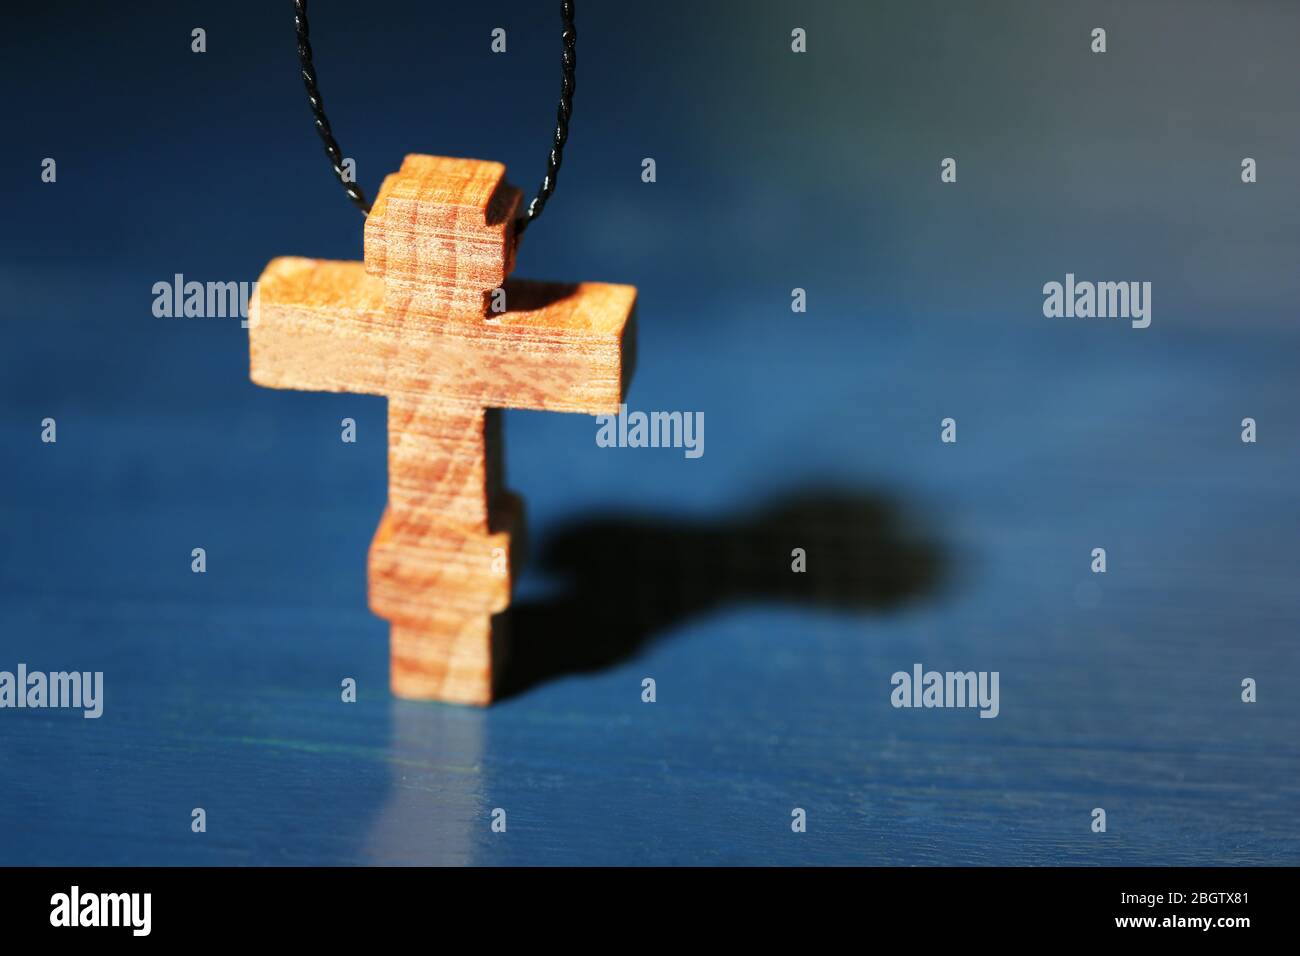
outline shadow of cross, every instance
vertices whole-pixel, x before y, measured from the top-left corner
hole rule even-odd
[[[251,379],[265,387],[372,394],[388,396],[388,503],[368,555],[370,609],[391,623],[391,688],[400,697],[482,704],[492,701],[497,656],[504,650],[504,623],[523,526],[522,502],[503,488],[499,408],[519,408],[599,414],[616,413],[633,368],[635,288],[586,282],[568,285],[512,280],[520,190],[504,182],[505,167],[498,163],[410,154],[398,172],[386,177],[364,228],[365,264],[289,257],[272,260],[261,275],[249,313]],[[503,289],[506,311],[492,310],[499,301]]]

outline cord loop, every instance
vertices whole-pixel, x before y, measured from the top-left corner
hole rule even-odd
[[[540,216],[547,202],[555,191],[572,113],[572,100],[576,84],[576,36],[574,0],[562,0],[561,9],[563,23],[562,40],[563,45],[561,93],[556,116],[556,125],[548,158],[546,171],[536,195],[516,223],[516,232],[521,233]],[[302,77],[313,115],[315,128],[322,141],[326,155],[349,200],[365,214],[370,212],[370,204],[359,185],[348,181],[343,166],[344,157],[330,126],[318,84],[310,41],[306,0],[294,0],[294,17],[297,40],[297,53]]]

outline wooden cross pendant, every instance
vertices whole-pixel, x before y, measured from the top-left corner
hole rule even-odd
[[[500,408],[518,408],[603,414],[616,414],[633,371],[636,288],[598,283],[558,284],[506,279],[514,264],[520,190],[506,183],[503,164],[411,154],[383,183],[364,228],[364,263],[286,257],[272,260],[261,275],[249,312],[251,379],[265,387],[384,395],[388,398],[388,502],[368,555],[370,609],[391,623],[391,688],[398,697],[489,704],[505,648],[504,621],[523,530],[522,502],[503,488]]]

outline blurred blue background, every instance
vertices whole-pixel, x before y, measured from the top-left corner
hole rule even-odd
[[[1300,863],[1296,625],[1300,565],[1297,221],[1300,99],[1293,56],[1300,15],[1295,3],[581,3],[575,115],[557,194],[522,245],[515,275],[638,285],[641,347],[630,408],[705,412],[705,452],[596,448],[590,417],[507,412],[508,477],[528,501],[534,556],[519,591],[516,635],[539,673],[488,711],[394,701],[387,696],[387,625],[365,609],[365,552],[385,501],[384,400],[263,390],[248,382],[247,334],[235,320],[153,318],[155,281],[252,281],[275,255],[360,258],[362,225],[324,160],[297,75],[290,3],[179,2],[121,5],[57,2],[7,12],[0,50],[6,116],[0,282],[0,669],[104,670],[105,713],[0,710],[0,864],[535,863],[1219,864]],[[530,196],[542,174],[559,85],[558,3],[357,4],[313,2],[312,40],[328,115],[369,196],[409,151],[500,160]],[[891,708],[889,675],[918,661],[931,669],[1000,671],[1002,714]],[[1065,277],[1152,282],[1153,325],[1142,331],[1122,321],[1043,318],[1041,287]],[[791,547],[808,550],[808,577],[789,574]],[[339,442],[340,418],[357,419],[358,443]],[[1108,573],[1089,573],[1092,548],[1108,549]],[[1240,702],[1241,678],[1259,681],[1259,703]],[[359,702],[339,702],[342,678],[358,680]],[[1259,182],[1240,182],[1243,156],[1258,160]],[[492,28],[507,29],[508,53],[489,52]],[[957,419],[958,443],[939,442],[942,418]],[[1092,808],[1108,810],[1108,833],[1090,833]],[[807,30],[808,53],[790,52],[791,28]],[[191,808],[207,810],[208,832],[190,833]],[[207,549],[207,574],[190,573],[193,547]],[[40,442],[42,418],[57,419],[58,443]],[[1245,416],[1258,420],[1259,442],[1239,441]],[[808,833],[791,833],[793,807],[807,809]],[[959,180],[942,185],[938,164],[951,155]],[[507,809],[508,833],[488,829],[494,807]],[[57,183],[40,182],[42,158],[57,159]],[[207,53],[190,52],[192,28],[207,30]],[[793,287],[807,289],[808,312],[790,311]],[[657,703],[641,703],[642,678],[657,680]],[[1089,52],[1096,26],[1107,29],[1108,52]],[[657,183],[640,181],[642,158],[656,159]]]

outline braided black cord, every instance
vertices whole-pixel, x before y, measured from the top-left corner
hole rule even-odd
[[[529,224],[539,217],[555,189],[566,143],[572,110],[572,99],[576,84],[576,36],[574,0],[562,0],[561,7],[563,24],[562,83],[552,147],[548,157],[547,170],[537,193],[522,216],[516,221],[516,232],[521,234]],[[341,149],[334,137],[325,113],[312,59],[307,12],[307,0],[294,0],[295,24],[299,62],[316,128],[336,176],[342,184],[349,199],[365,214],[369,213],[370,205],[358,184],[346,181]]]
[[[557,122],[553,140],[553,145],[548,157],[547,170],[538,192],[516,224],[516,234],[522,234],[529,224],[540,216],[556,185],[563,155],[563,149],[567,140],[572,107],[572,99],[576,84],[576,29],[574,21],[574,0],[562,0],[563,41],[561,94],[557,110]]]
[[[295,26],[297,38],[297,49],[301,72],[314,118],[314,125],[324,145],[325,151],[331,162],[335,174],[343,186],[348,197],[365,215],[369,213],[370,205],[358,184],[346,181],[342,163],[344,158],[326,116],[312,60],[306,0],[294,0]]]

